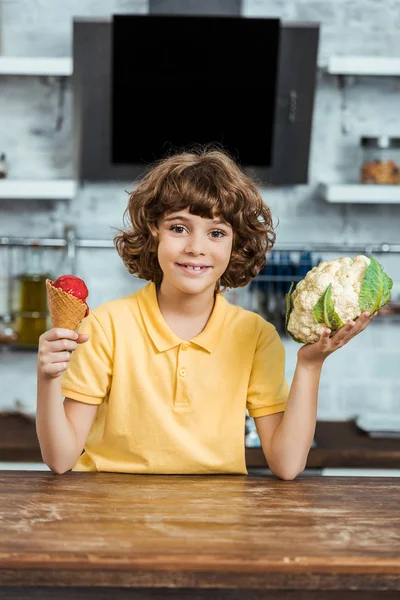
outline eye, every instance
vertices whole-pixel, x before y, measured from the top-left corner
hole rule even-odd
[[[174,225],[170,227],[170,230],[175,232],[178,233],[183,233],[185,231],[185,227],[184,227],[180,225]]]
[[[213,230],[211,233],[212,237],[217,238],[217,239],[226,236],[226,233],[221,230]],[[213,235],[215,234],[221,234],[219,235]]]

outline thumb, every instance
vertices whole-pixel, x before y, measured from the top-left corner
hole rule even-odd
[[[89,334],[84,333],[80,333],[78,334],[78,338],[76,341],[78,344],[87,342],[89,338]]]

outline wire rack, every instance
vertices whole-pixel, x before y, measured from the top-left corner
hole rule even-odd
[[[363,254],[368,256],[373,255],[389,255],[400,254],[400,243],[368,243],[346,244],[320,243],[292,243],[276,244],[274,249],[267,256],[267,264],[258,275],[246,288],[227,291],[228,299],[232,302],[259,313],[269,320],[276,323],[278,330],[284,331],[284,298],[292,282],[296,283],[302,279],[310,269],[324,260],[331,260],[338,256]],[[0,257],[0,293],[6,293],[8,298],[7,304],[10,311],[14,301],[13,296],[12,281],[18,273],[23,271],[26,265],[27,255],[32,249],[41,250],[43,270],[59,274],[63,265],[68,265],[68,272],[76,274],[78,249],[115,249],[113,241],[102,239],[78,239],[75,230],[72,226],[66,226],[63,238],[36,238],[0,237],[0,254],[4,251],[6,256]]]

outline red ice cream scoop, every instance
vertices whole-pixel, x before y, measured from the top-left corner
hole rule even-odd
[[[86,285],[83,280],[75,276],[71,275],[61,275],[53,284],[54,287],[59,288],[65,292],[70,294],[79,299],[85,301],[88,296],[88,290]]]
[[[53,284],[53,287],[56,287],[80,300],[86,304],[87,308],[85,315],[86,317],[89,313],[89,308],[86,302],[89,293],[85,282],[81,279],[73,275],[68,274],[60,276]]]

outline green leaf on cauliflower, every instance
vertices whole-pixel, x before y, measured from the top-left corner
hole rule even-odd
[[[359,300],[359,305],[362,312],[369,311],[371,315],[390,301],[390,293],[393,285],[393,281],[384,271],[382,266],[374,257],[370,257],[370,263],[367,268],[362,282]]]
[[[345,324],[340,318],[336,311],[332,300],[331,295],[332,284],[329,284],[323,295],[321,297],[316,304],[313,310],[313,316],[316,323],[323,323],[334,332],[344,326]]]

